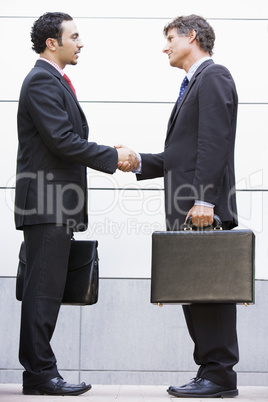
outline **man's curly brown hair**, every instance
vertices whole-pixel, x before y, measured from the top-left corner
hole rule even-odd
[[[68,21],[73,20],[71,16],[67,14],[58,12],[47,12],[37,19],[34,23],[31,30],[31,40],[33,44],[32,48],[35,52],[39,54],[43,52],[46,48],[46,39],[51,38],[57,39],[61,46],[62,29],[61,25],[63,21]]]

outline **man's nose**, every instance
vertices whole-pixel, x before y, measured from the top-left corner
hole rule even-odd
[[[81,39],[79,38],[77,45],[79,48],[83,48],[84,46],[84,45]]]
[[[167,53],[168,49],[169,51],[169,47],[168,42],[164,47],[162,51],[163,53]]]

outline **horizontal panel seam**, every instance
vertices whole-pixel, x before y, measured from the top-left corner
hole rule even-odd
[[[74,19],[86,19],[91,20],[89,19],[118,20],[170,20],[174,17],[171,16],[161,17],[149,17],[135,16],[137,17],[131,16],[73,16]],[[268,17],[266,18],[262,18],[254,17],[256,18],[242,17],[210,17],[206,19],[209,21],[268,21]],[[31,19],[38,18],[38,16],[20,15],[19,16],[15,15],[14,16],[10,15],[2,15],[4,16],[0,16],[0,19]]]
[[[170,104],[174,104],[174,101],[130,101],[132,100],[127,101],[121,100],[117,101],[109,100],[103,100],[99,101],[95,100],[79,100],[80,105],[81,104],[88,104],[86,103],[93,104],[143,104]],[[238,105],[268,105],[268,102],[239,102]],[[0,99],[0,103],[18,103],[18,100],[14,100]]]
[[[131,188],[125,187],[127,188],[121,187],[106,188],[104,187],[91,187],[87,189],[90,191],[141,191],[139,190],[146,191],[164,191],[164,188],[147,188],[137,187]],[[236,189],[236,192],[268,192],[268,189],[264,189]],[[0,190],[15,190],[15,187],[1,187],[0,185]]]

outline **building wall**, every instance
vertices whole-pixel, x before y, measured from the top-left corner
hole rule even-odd
[[[251,228],[256,233],[256,304],[247,308],[238,305],[238,324],[241,360],[238,367],[240,383],[251,385],[267,385],[266,318],[268,269],[268,198],[267,134],[268,118],[268,76],[265,70],[268,60],[268,4],[266,0],[225,1],[224,6],[212,0],[196,1],[180,4],[175,0],[165,2],[156,0],[116,1],[65,1],[65,8],[49,0],[44,4],[31,0],[23,2],[15,0],[0,2],[0,30],[2,41],[0,96],[1,135],[0,158],[1,162],[0,179],[1,242],[0,265],[0,382],[20,382],[22,369],[17,359],[20,303],[15,300],[14,291],[19,247],[23,234],[15,230],[13,219],[14,183],[17,145],[16,114],[20,87],[25,76],[32,67],[38,56],[31,50],[30,31],[33,21],[46,11],[64,11],[74,16],[84,44],[77,67],[67,66],[65,71],[71,78],[89,122],[90,140],[109,145],[123,143],[141,152],[162,152],[168,118],[179,91],[184,72],[170,67],[166,56],[161,52],[165,42],[162,32],[164,25],[174,17],[193,13],[205,16],[216,31],[215,62],[223,64],[229,68],[236,82],[239,98],[239,107],[236,148],[236,176],[240,228]],[[195,369],[192,357],[192,345],[186,330],[180,307],[172,306],[160,309],[150,304],[150,281],[151,235],[154,230],[164,230],[163,179],[136,183],[134,175],[119,172],[110,176],[89,169],[89,199],[90,221],[88,230],[76,238],[97,238],[99,242],[101,287],[98,305],[90,307],[62,307],[53,343],[60,368],[66,379],[73,381],[75,376],[97,383],[154,384],[187,379],[194,375]]]
[[[160,307],[150,304],[150,279],[111,278],[101,278],[100,284],[99,302],[93,306],[62,306],[52,344],[58,363],[58,367],[65,380],[70,382],[85,381],[94,384],[128,384],[146,385],[150,384],[165,385],[185,383],[195,376],[197,369],[192,357],[193,351],[193,344],[186,329],[181,306],[166,306]],[[268,328],[267,315],[268,291],[268,281],[258,281],[256,283],[256,304],[248,307],[238,304],[238,334],[240,354],[240,361],[235,368],[238,374],[238,385],[268,385],[268,346],[266,341]],[[1,278],[0,287],[1,339],[0,382],[21,383],[22,368],[18,360],[18,349],[20,317],[20,303],[15,298],[15,278]]]

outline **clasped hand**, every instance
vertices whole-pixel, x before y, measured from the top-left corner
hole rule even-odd
[[[197,227],[205,227],[211,225],[212,225],[214,218],[214,208],[201,205],[194,205],[190,210],[187,215],[185,221],[186,222],[189,216],[192,216],[192,224]]]
[[[140,163],[138,158],[136,152],[135,152],[129,148],[121,144],[118,144],[113,147],[117,149],[118,155],[118,163],[117,168],[122,171],[125,172],[129,172],[137,169]]]

